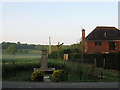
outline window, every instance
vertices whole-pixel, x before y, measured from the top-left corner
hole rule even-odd
[[[115,42],[109,42],[109,50],[115,50]]]
[[[101,46],[102,43],[100,42],[95,42],[95,46]]]

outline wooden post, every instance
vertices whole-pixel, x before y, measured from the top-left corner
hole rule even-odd
[[[100,74],[102,80],[103,78],[103,71],[101,71],[101,76]]]
[[[96,66],[96,57],[94,60],[94,66],[96,69],[97,64]]]
[[[66,71],[66,60],[64,60],[64,68]]]
[[[15,63],[13,59],[13,61],[13,66]]]
[[[92,78],[94,78],[94,63],[92,66]]]
[[[66,55],[64,53],[64,69],[66,69],[66,58],[65,57]]]
[[[104,57],[103,64],[103,68],[105,68],[105,59]]]
[[[75,71],[78,75],[79,71],[79,63],[77,61],[76,66],[76,71]]]
[[[64,54],[64,60],[66,60],[67,62],[68,58],[68,54]]]
[[[81,70],[80,69],[79,75],[80,73],[80,81],[82,78],[82,74],[83,74]]]
[[[68,54],[64,54],[64,69],[66,69],[66,62],[68,59]]]
[[[68,59],[68,54],[66,54],[66,62]]]

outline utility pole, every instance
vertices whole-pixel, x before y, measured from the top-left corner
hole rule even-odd
[[[51,54],[51,41],[49,36],[49,54]]]

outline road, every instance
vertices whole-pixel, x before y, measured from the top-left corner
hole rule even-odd
[[[50,81],[46,82],[23,82],[9,81],[3,81],[2,84],[2,88],[118,88],[118,82],[87,82],[73,83],[62,82],[58,83],[54,82],[48,82]]]

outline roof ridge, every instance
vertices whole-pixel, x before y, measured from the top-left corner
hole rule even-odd
[[[104,28],[102,29],[109,29],[118,30],[116,31],[120,30],[113,26],[98,26],[94,29]]]
[[[98,26],[95,28],[116,28],[113,26]]]

